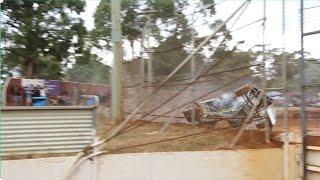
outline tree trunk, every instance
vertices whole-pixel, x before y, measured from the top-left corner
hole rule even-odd
[[[134,40],[130,40],[130,44],[132,52],[132,60],[134,60]]]
[[[26,77],[29,78],[34,78],[35,64],[32,58],[29,58],[27,62],[27,70]]]

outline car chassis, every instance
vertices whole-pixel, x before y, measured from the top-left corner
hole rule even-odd
[[[193,124],[206,124],[215,125],[219,121],[223,120],[227,120],[231,127],[239,127],[245,123],[251,124],[249,123],[255,122],[256,128],[261,129],[266,127],[266,123],[271,130],[276,121],[274,113],[270,106],[272,103],[272,99],[264,93],[259,97],[262,92],[262,90],[254,87],[249,84],[246,84],[238,89],[233,93],[231,98],[223,98],[219,99],[215,98],[199,102],[195,102],[185,110],[184,109],[183,113],[187,121]],[[255,108],[252,116],[248,118],[250,111]],[[222,104],[221,101],[225,101]]]

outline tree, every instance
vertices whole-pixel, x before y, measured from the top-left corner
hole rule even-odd
[[[91,31],[91,36],[95,46],[101,49],[104,48],[109,49],[111,44],[111,0],[101,0],[98,6],[94,15],[95,21],[95,28]],[[142,31],[138,19],[136,16],[135,8],[136,9],[138,5],[139,7],[138,0],[123,0],[122,3],[123,21],[122,26],[123,36],[133,44],[133,40],[140,35]]]
[[[67,80],[78,82],[90,83],[109,84],[109,78],[111,69],[112,68],[107,65],[104,64],[99,61],[97,55],[91,54],[90,52],[90,48],[86,48],[81,56],[77,57],[77,60],[75,64],[71,68],[67,70],[66,77]]]
[[[165,42],[161,43],[159,47],[157,48],[153,54],[154,64],[153,62],[153,67],[154,73],[156,76],[169,74],[177,65],[181,63],[184,58],[188,55],[186,51],[182,48],[184,47],[183,43],[184,43],[182,38],[179,39],[176,35],[169,37]],[[190,63],[187,63],[178,73],[178,74],[189,73],[190,71]]]
[[[185,29],[187,23],[185,22],[186,20],[182,12],[182,9],[190,5],[188,1],[184,0],[123,0],[122,3],[122,31],[124,39],[128,40],[131,45],[131,49],[133,49],[133,44],[135,40],[142,41],[143,30],[149,18],[154,22],[158,22],[160,23],[155,23],[151,26],[152,32],[152,36],[159,41],[165,41],[166,38],[160,36],[161,32],[166,31],[172,34],[179,29],[182,31]],[[111,42],[111,4],[110,0],[102,0],[98,6],[94,16],[95,18],[95,28],[91,31],[91,36],[94,42],[94,46],[99,48],[110,49]],[[204,6],[215,1],[210,0],[202,0],[197,4],[200,6]],[[177,25],[176,29],[170,30],[159,27],[163,25]],[[214,9],[214,4],[207,9]]]
[[[290,52],[292,53],[287,52],[285,53],[287,60],[287,80],[288,88],[291,89],[298,89],[300,85],[299,83],[300,81],[299,63],[300,59],[300,53],[301,52],[298,51],[294,52]],[[315,83],[319,83],[319,77],[320,75],[319,71],[320,65],[318,61],[314,59],[309,57],[305,57],[305,71],[306,83],[309,84]],[[282,75],[282,54],[278,54],[280,55],[274,55],[275,57],[274,66],[275,76],[278,75],[278,76]],[[282,78],[278,78],[274,77],[270,82],[270,85],[271,83],[273,87],[281,87],[283,83]],[[308,54],[307,51],[306,54]]]
[[[32,0],[9,0],[2,3],[3,10],[4,28],[2,32],[2,42],[5,44],[4,49],[4,61],[9,67],[13,67],[17,65],[21,65],[23,69],[23,74],[29,78],[45,78],[58,79],[62,77],[61,72],[64,65],[65,67],[73,55],[82,53],[84,41],[83,38],[87,32],[83,25],[83,21],[79,15],[84,10],[85,4],[85,0],[72,0],[58,1],[52,0],[48,1]]]

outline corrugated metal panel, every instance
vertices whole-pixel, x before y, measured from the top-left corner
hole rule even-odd
[[[320,178],[320,146],[308,146],[306,147],[307,151],[306,163],[307,173],[307,179],[313,180],[319,180]],[[317,141],[319,144],[320,136],[313,136],[314,140],[318,140]],[[315,141],[314,143],[316,143]]]
[[[2,155],[17,155],[39,153],[61,153],[78,152],[83,149],[87,145],[92,143],[94,128],[94,107],[68,107],[14,107],[2,108],[1,132],[2,140]]]

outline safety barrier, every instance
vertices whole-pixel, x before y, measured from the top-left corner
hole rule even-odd
[[[10,155],[20,155],[44,153],[65,153],[78,152],[84,148],[84,147],[92,142],[95,131],[95,108],[90,106],[68,106],[38,107],[24,107],[5,107],[1,108],[1,142],[2,154],[3,156]]]

